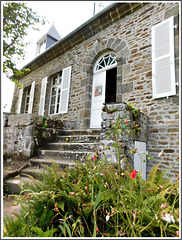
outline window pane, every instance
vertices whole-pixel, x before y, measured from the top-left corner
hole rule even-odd
[[[59,104],[57,104],[56,113],[59,113]]]
[[[53,77],[52,84],[53,85],[57,84],[56,83],[56,77]]]
[[[53,87],[52,90],[51,96],[55,96],[56,94],[56,92],[57,88],[55,87]]]
[[[59,82],[60,84],[62,80],[62,76],[59,76]]]
[[[116,63],[116,56],[113,54],[109,54],[105,55],[105,56],[101,58],[96,67],[96,71],[106,68],[108,66],[112,65]]]
[[[26,100],[26,104],[30,103],[29,102],[29,95]]]
[[[54,105],[50,107],[50,114],[54,114],[55,105]]]
[[[30,92],[31,88],[29,86],[27,89],[27,95],[30,95]]]
[[[28,113],[28,106],[30,105],[26,104],[25,107],[25,113]]]
[[[56,98],[56,96],[52,96],[54,97],[51,97],[51,105],[55,104]]]

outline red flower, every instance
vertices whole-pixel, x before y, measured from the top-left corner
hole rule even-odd
[[[97,232],[99,232],[98,226],[96,229]]]
[[[97,156],[95,156],[91,158],[94,160],[97,159]]]
[[[136,170],[132,170],[134,171],[129,174],[132,179],[134,179],[136,175],[137,171]]]
[[[127,123],[128,125],[128,121],[124,121]]]

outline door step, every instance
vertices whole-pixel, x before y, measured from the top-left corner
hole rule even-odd
[[[7,186],[9,187],[11,192],[15,193],[19,193],[21,189],[18,185],[24,185],[25,182],[30,182],[34,179],[28,177],[29,175],[35,178],[45,170],[44,165],[50,166],[54,162],[58,164],[60,170],[65,168],[74,167],[77,161],[83,162],[87,160],[87,156],[94,157],[98,151],[100,140],[100,129],[85,129],[83,130],[61,130],[54,143],[48,143],[46,149],[40,149],[36,158],[30,159],[30,167],[21,170],[20,178],[13,178],[6,181]]]

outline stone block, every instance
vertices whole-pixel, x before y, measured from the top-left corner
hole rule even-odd
[[[179,4],[177,4],[177,5],[173,7],[167,11],[165,13],[165,19],[169,18],[169,17],[178,15],[179,13]]]
[[[121,88],[121,92],[122,94],[131,92],[132,90],[133,92],[133,82],[128,83],[122,84]]]

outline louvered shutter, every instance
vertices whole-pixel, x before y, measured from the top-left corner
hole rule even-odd
[[[153,94],[153,98],[158,98],[171,96],[176,94],[175,77],[175,71],[174,48],[174,19],[175,18],[171,17],[166,20],[152,27],[152,74]]]
[[[28,114],[31,114],[32,112],[33,105],[34,93],[35,86],[35,82],[36,81],[32,82],[30,94],[30,100],[28,110]]]
[[[19,114],[21,110],[22,99],[23,93],[23,89],[20,89],[19,93],[18,104],[16,113],[18,113]]]
[[[39,111],[39,115],[44,116],[45,99],[46,93],[47,82],[47,78],[46,76],[43,80],[42,78],[41,93],[40,98]]]
[[[142,177],[145,181],[146,179],[146,157],[147,153],[146,148],[146,142],[135,141],[134,144],[134,148],[137,148],[137,150],[135,154],[134,155],[134,169],[138,172],[142,171]]]
[[[71,66],[68,67],[64,69],[63,68],[62,79],[61,93],[60,104],[60,111],[58,112],[62,113],[66,113],[68,112],[68,108],[69,92],[70,86],[71,70]]]

